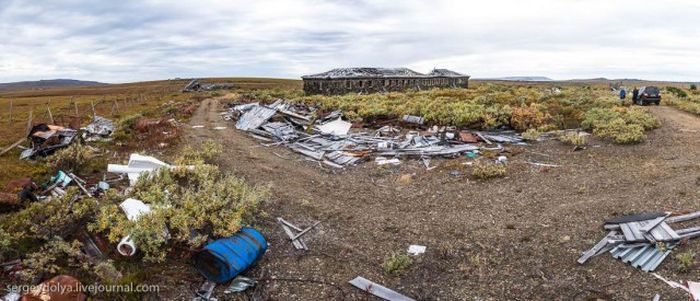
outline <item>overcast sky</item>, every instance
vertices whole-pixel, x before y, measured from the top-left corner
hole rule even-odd
[[[700,74],[700,0],[639,1],[591,0],[534,1],[530,0],[446,1],[440,0],[365,1],[361,0],[256,0],[236,1],[232,0],[160,1],[0,0],[0,82],[57,78],[71,78],[115,83],[180,77],[245,76],[297,78],[301,75],[322,72],[335,67],[354,66],[408,67],[426,73],[435,67],[451,69],[477,77],[536,75],[560,79],[604,77],[699,81]]]

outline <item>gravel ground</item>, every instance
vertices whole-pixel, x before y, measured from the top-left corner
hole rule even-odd
[[[595,257],[583,266],[576,263],[578,256],[604,236],[602,221],[619,215],[643,212],[699,210],[700,189],[700,118],[666,107],[648,107],[663,123],[662,128],[649,133],[647,142],[631,146],[621,146],[593,140],[587,150],[573,152],[571,148],[553,140],[509,151],[508,177],[485,181],[472,179],[462,162],[468,159],[432,160],[438,167],[428,172],[419,161],[405,160],[399,167],[381,168],[370,162],[340,172],[322,168],[285,148],[266,148],[218,117],[220,106],[217,100],[205,100],[190,123],[206,125],[207,129],[191,129],[188,135],[190,144],[212,139],[224,144],[225,152],[219,161],[221,168],[238,174],[252,183],[271,186],[274,198],[263,205],[263,213],[255,224],[269,240],[270,248],[262,260],[245,274],[261,279],[260,285],[243,295],[229,297],[217,290],[217,297],[245,300],[254,295],[264,300],[375,300],[346,283],[355,277],[362,276],[414,298],[424,300],[650,300],[657,292],[666,300],[684,300],[687,296],[647,274],[605,255]],[[393,253],[405,253],[410,243],[428,246],[426,253],[414,258],[413,264],[401,274],[386,274],[380,265]],[[324,222],[305,236],[309,252],[296,251],[274,220],[280,216],[304,228],[319,220]],[[667,278],[677,280],[700,280],[699,271],[682,272],[674,254],[698,249],[699,242],[693,241],[675,250],[656,272]],[[541,168],[528,165],[525,161],[560,164],[553,168]],[[215,126],[228,126],[226,130],[210,130]],[[453,170],[461,171],[459,176],[450,175]]]

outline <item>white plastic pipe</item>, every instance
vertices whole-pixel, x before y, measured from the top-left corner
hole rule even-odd
[[[121,255],[126,256],[133,256],[136,252],[137,248],[134,242],[130,238],[130,236],[125,236],[127,237],[122,238],[117,247],[117,250]]]

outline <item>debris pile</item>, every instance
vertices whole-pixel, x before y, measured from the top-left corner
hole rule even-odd
[[[226,89],[230,89],[235,88],[233,84],[218,83],[212,84],[201,84],[199,79],[193,79],[183,88],[182,92],[191,92],[206,91],[210,91]]]
[[[339,168],[355,164],[372,156],[376,156],[378,164],[398,164],[401,157],[412,157],[422,159],[428,159],[432,157],[453,157],[470,152],[478,151],[480,147],[472,144],[481,141],[490,144],[500,144],[493,148],[484,148],[490,150],[503,150],[500,143],[524,144],[523,139],[515,131],[485,132],[475,132],[459,131],[453,127],[442,127],[434,126],[423,131],[411,130],[404,134],[397,128],[386,126],[371,132],[364,130],[351,132],[353,124],[342,119],[343,115],[341,111],[335,111],[323,116],[317,116],[318,110],[313,107],[297,104],[291,104],[280,99],[269,105],[254,103],[235,105],[221,116],[226,120],[236,120],[236,128],[248,132],[251,136],[264,142],[263,146],[274,146],[283,145],[316,161],[332,167]],[[425,122],[422,117],[406,115],[402,121],[419,126]]]
[[[694,227],[675,230],[668,225],[700,218],[700,211],[692,213],[670,217],[670,213],[653,213],[623,216],[606,221],[604,227],[609,233],[600,241],[590,249],[584,252],[578,260],[578,264],[583,264],[592,257],[608,252],[615,258],[620,260],[646,272],[654,271],[678,244],[682,240],[700,237],[700,227]]]
[[[85,141],[92,141],[109,140],[109,138],[115,130],[114,123],[110,120],[100,116],[94,116],[92,122],[82,129],[84,134],[82,136]]]
[[[23,151],[20,156],[20,159],[28,159],[37,156],[46,156],[51,154],[58,149],[65,147],[71,144],[79,134],[77,130],[55,125],[50,125],[43,123],[32,127],[27,137],[31,143],[31,147]]]

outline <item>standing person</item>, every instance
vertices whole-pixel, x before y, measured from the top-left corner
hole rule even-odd
[[[624,88],[623,87],[620,91],[620,95],[621,105],[624,105],[624,100],[626,96],[626,92]]]
[[[633,99],[632,98],[634,104],[635,102],[636,104],[638,97],[639,91],[637,87],[636,86],[633,90],[633,97],[632,95]]]

